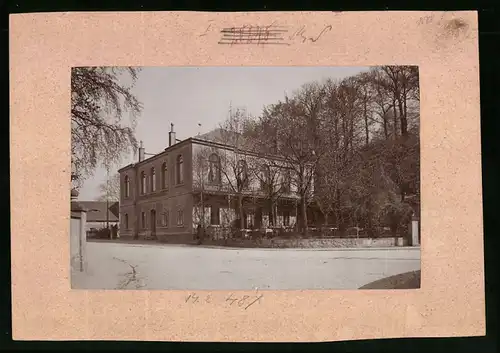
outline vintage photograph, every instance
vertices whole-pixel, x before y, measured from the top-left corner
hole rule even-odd
[[[71,214],[70,219],[71,285],[73,289],[215,290],[400,289],[420,288],[420,104],[419,71],[417,66],[329,67],[222,67],[73,67],[71,73]]]

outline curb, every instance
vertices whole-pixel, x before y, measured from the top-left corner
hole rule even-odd
[[[140,241],[136,242],[130,241],[93,240],[92,240],[86,240],[90,243],[104,243],[119,244],[137,246],[146,246],[150,245],[162,247],[185,247],[200,248],[213,249],[236,250],[257,250],[280,251],[291,251],[289,250],[298,251],[396,251],[401,250],[420,251],[420,246],[375,247],[334,248],[295,248],[291,247],[285,248],[257,247],[243,247],[233,246],[215,245],[179,244],[160,243],[155,241],[148,242]]]

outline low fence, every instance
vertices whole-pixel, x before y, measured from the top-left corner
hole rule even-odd
[[[251,239],[264,238],[304,238],[303,234],[290,227],[286,228],[282,227],[255,229],[243,229],[239,230],[225,226],[211,226],[206,227],[205,234],[205,238],[215,240],[233,238],[247,238]],[[342,232],[336,229],[308,228],[307,238],[353,238],[376,239],[408,236],[411,234],[405,234],[393,235],[390,230],[384,229],[371,234],[362,229],[358,230],[352,228]]]
[[[408,241],[402,237],[393,237],[389,238],[322,238],[318,239],[314,238],[304,239],[262,239],[262,246],[281,248],[353,248],[376,247],[383,247],[406,246],[408,245]]]
[[[249,239],[237,239],[233,238],[223,239],[205,239],[202,244],[209,245],[213,245],[234,247],[251,248],[312,248],[379,248],[404,246],[408,246],[408,240],[402,237],[393,238],[359,238],[355,239],[345,238],[313,238],[293,239],[271,238]]]
[[[394,235],[380,234],[377,236],[370,236],[363,232],[344,232],[326,231],[323,229],[309,229],[307,238],[300,234],[289,228],[272,228],[256,230],[243,229],[241,230],[232,230],[228,227],[214,226],[209,226],[206,230],[202,243],[209,244],[242,247],[290,248],[354,248],[387,247],[417,245],[419,244],[411,244],[410,234],[392,236]]]

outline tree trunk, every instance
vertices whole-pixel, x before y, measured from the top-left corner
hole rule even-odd
[[[387,140],[389,135],[388,132],[387,117],[387,113],[384,109],[383,112],[383,126],[385,139]]]
[[[274,226],[274,215],[273,217],[274,211],[273,213],[274,204],[273,200],[270,198],[268,202],[268,212],[269,226]]]
[[[364,113],[365,131],[365,144],[368,145],[369,143],[369,126],[367,112],[367,104],[366,100],[367,98],[365,94],[364,101]]]
[[[397,121],[398,123],[397,114],[396,101],[394,97],[393,99],[393,115],[394,113],[393,119],[394,127],[393,125],[394,135],[394,139],[396,139],[398,134],[397,135],[398,127]]]
[[[344,228],[343,226],[342,213],[340,205],[341,205],[340,201],[340,194],[338,190],[339,189],[336,189],[335,196],[335,211],[336,225],[338,229],[338,232],[343,232]]]
[[[303,227],[303,232],[304,236],[307,236],[308,232],[308,227],[307,212],[307,208],[305,196],[304,194],[302,197],[301,207],[302,209]]]
[[[398,105],[400,113],[400,120],[401,132],[401,136],[407,136],[407,119],[404,112],[403,103],[401,99],[399,97],[398,99]]]
[[[238,210],[240,221],[240,230],[245,228],[244,225],[244,215],[242,201],[243,197],[242,194],[239,194],[238,197]]]

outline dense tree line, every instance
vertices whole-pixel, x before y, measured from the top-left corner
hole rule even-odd
[[[419,81],[418,68],[411,66],[381,66],[341,80],[329,80],[307,84],[283,100],[266,107],[262,115],[246,124],[245,135],[253,141],[252,146],[257,153],[274,154],[284,158],[288,167],[294,171],[293,178],[300,201],[299,227],[307,232],[307,205],[317,205],[324,216],[324,224],[333,224],[342,231],[351,226],[360,226],[373,235],[383,226],[389,227],[394,235],[405,230],[414,212],[418,213],[420,193],[419,113]]]

